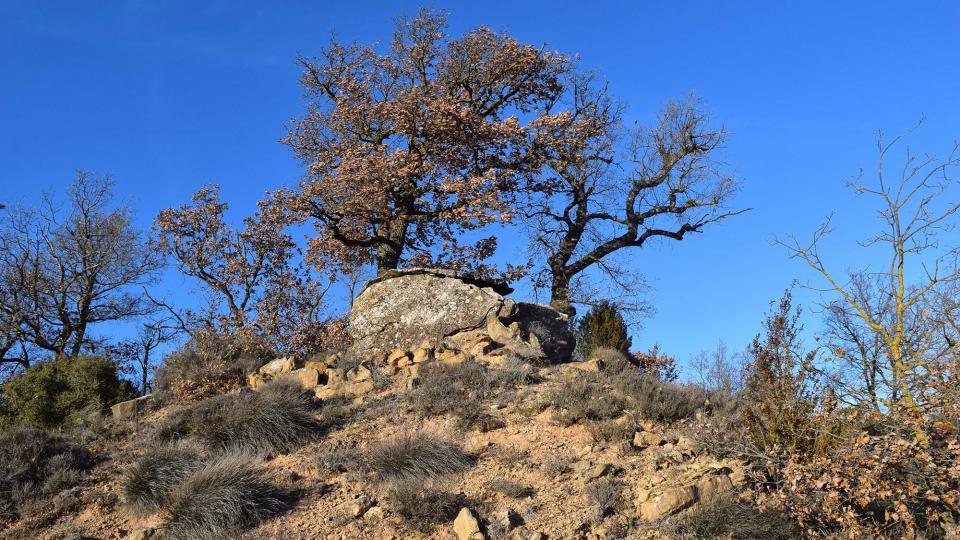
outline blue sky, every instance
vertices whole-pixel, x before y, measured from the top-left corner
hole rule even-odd
[[[836,269],[858,268],[871,261],[852,241],[866,234],[874,222],[871,208],[843,187],[845,179],[875,164],[875,130],[901,133],[926,114],[925,127],[911,139],[911,147],[943,155],[960,135],[960,3],[954,2],[505,2],[156,2],[44,2],[0,0],[0,201],[32,203],[42,190],[62,191],[79,167],[113,173],[121,196],[131,201],[144,228],[160,208],[183,203],[202,183],[219,182],[237,217],[251,210],[262,193],[297,181],[299,166],[279,140],[286,121],[302,112],[295,55],[317,53],[334,30],[341,39],[388,41],[395,16],[414,13],[419,4],[449,10],[452,34],[483,24],[579,57],[584,66],[597,69],[610,81],[612,90],[630,105],[627,118],[647,123],[666,100],[695,92],[732,135],[724,158],[738,170],[743,185],[735,204],[755,209],[684,242],[665,243],[631,253],[631,264],[650,278],[657,313],[636,332],[635,345],[659,344],[682,359],[721,340],[738,349],[753,336],[769,302],[794,280],[813,277],[771,242],[773,234],[808,234],[833,210],[838,231],[824,250]],[[523,243],[502,240],[500,258],[517,259]],[[173,280],[166,285],[183,298],[186,285]]]

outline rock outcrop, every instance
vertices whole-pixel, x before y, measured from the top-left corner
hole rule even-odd
[[[393,270],[368,283],[355,300],[351,314],[350,329],[356,351],[378,362],[402,363],[408,361],[412,363],[428,354],[434,354],[438,360],[455,355],[465,355],[495,363],[505,356],[514,355],[547,363],[556,363],[568,361],[574,348],[574,339],[566,316],[546,306],[533,303],[517,302],[505,297],[512,290],[501,283],[480,280],[443,270],[423,269]]]

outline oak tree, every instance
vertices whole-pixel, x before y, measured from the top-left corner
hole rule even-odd
[[[523,43],[506,34],[482,26],[453,39],[445,34],[445,16],[422,9],[415,18],[399,20],[388,50],[381,52],[375,47],[334,41],[316,58],[300,58],[304,71],[301,81],[307,102],[305,115],[292,121],[284,141],[307,168],[298,188],[283,194],[283,201],[296,217],[314,222],[317,234],[308,247],[311,258],[345,260],[352,264],[372,262],[379,273],[403,265],[431,265],[467,269],[490,255],[496,246],[495,238],[485,238],[474,244],[464,244],[462,233],[512,216],[505,195],[516,188],[518,176],[530,169],[529,129],[561,91],[560,76],[569,69],[569,60],[559,53]]]
[[[575,74],[567,78],[565,96],[551,108],[551,113],[536,121],[534,145],[543,170],[525,189],[529,196],[519,208],[526,219],[535,250],[545,258],[545,279],[538,283],[550,290],[550,305],[572,316],[575,303],[595,303],[578,295],[576,290],[588,269],[598,269],[626,290],[635,288],[627,279],[636,274],[622,269],[613,258],[623,250],[642,247],[654,239],[678,240],[745,210],[726,210],[726,205],[736,190],[737,182],[718,157],[728,135],[723,129],[711,127],[707,117],[694,102],[671,102],[660,112],[656,126],[624,129],[623,108],[591,74]]]
[[[241,228],[234,227],[226,218],[227,204],[220,199],[218,185],[203,187],[193,195],[192,203],[162,210],[155,220],[155,245],[158,251],[170,258],[181,273],[197,280],[207,300],[199,309],[180,310],[166,305],[167,310],[182,329],[192,335],[198,332],[250,332],[270,338],[279,350],[295,349],[305,335],[317,333],[314,327],[324,321],[323,297],[331,282],[328,276],[309,271],[303,263],[299,248],[287,230],[287,213],[268,202],[261,202],[256,213],[243,219]]]

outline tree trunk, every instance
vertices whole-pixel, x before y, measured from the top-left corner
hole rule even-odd
[[[389,270],[395,269],[399,266],[400,256],[400,250],[389,244],[383,244],[377,247],[376,254],[377,275],[380,275]]]
[[[576,311],[573,305],[570,293],[569,282],[569,277],[561,274],[553,273],[552,278],[550,307],[572,318],[575,316]]]

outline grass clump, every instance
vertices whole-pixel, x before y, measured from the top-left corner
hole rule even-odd
[[[429,533],[438,525],[451,522],[456,516],[460,508],[466,505],[463,496],[441,488],[434,483],[424,484],[416,480],[404,480],[391,484],[387,491],[387,498],[392,509],[405,520],[407,526],[422,533]]]
[[[550,397],[551,403],[559,410],[558,419],[563,423],[568,425],[587,420],[594,421],[600,421],[618,417],[623,413],[627,404],[621,396],[612,392],[605,378],[599,374],[588,373],[583,376],[566,382],[554,391]]]
[[[796,525],[785,514],[772,510],[762,510],[746,502],[730,498],[718,499],[697,505],[675,519],[670,535],[677,540],[714,539],[751,540],[755,539],[774,540],[787,540],[802,537]]]
[[[396,483],[408,480],[426,481],[435,480],[447,475],[464,472],[472,466],[472,457],[465,453],[458,444],[427,432],[420,431],[403,433],[385,441],[373,445],[366,452],[365,461],[368,468],[375,473],[378,480],[383,483]]]
[[[203,467],[205,463],[197,449],[186,445],[162,447],[150,450],[126,472],[123,488],[123,498],[127,507],[136,515],[146,515],[159,511],[168,503],[171,496],[185,479]]]
[[[533,381],[529,366],[514,363],[495,369],[488,368],[472,360],[454,365],[439,363],[428,364],[423,367],[420,376],[420,383],[407,394],[407,400],[417,414],[423,417],[432,417],[450,414],[456,418],[460,429],[478,429],[486,431],[503,427],[503,422],[484,411],[484,401],[495,398],[522,385]]]
[[[290,494],[264,478],[264,472],[248,457],[232,453],[212,461],[187,478],[170,497],[165,509],[167,520],[164,538],[168,540],[196,540],[234,536],[239,532],[286,510],[290,504]]]
[[[508,497],[516,499],[520,499],[534,496],[536,492],[533,487],[522,483],[507,479],[497,479],[488,483],[487,486],[490,490]]]
[[[441,523],[449,522],[464,504],[463,497],[449,492],[444,486],[444,477],[466,471],[473,465],[473,458],[462,450],[459,445],[445,438],[423,431],[404,433],[371,446],[364,456],[365,465],[375,476],[378,483],[385,485],[387,498],[395,511],[405,519],[408,526],[421,532],[428,532]]]
[[[221,450],[239,450],[257,453],[288,452],[298,448],[317,435],[323,426],[317,419],[320,403],[311,392],[304,389],[295,381],[280,379],[267,384],[257,392],[246,390],[238,393],[218,396],[201,401],[172,415],[161,428],[158,435],[162,440],[171,440],[191,436],[211,448]]]
[[[18,516],[25,507],[44,497],[56,494],[76,484],[93,463],[89,452],[71,443],[68,439],[37,428],[20,426],[0,433],[0,517],[12,518]]]

